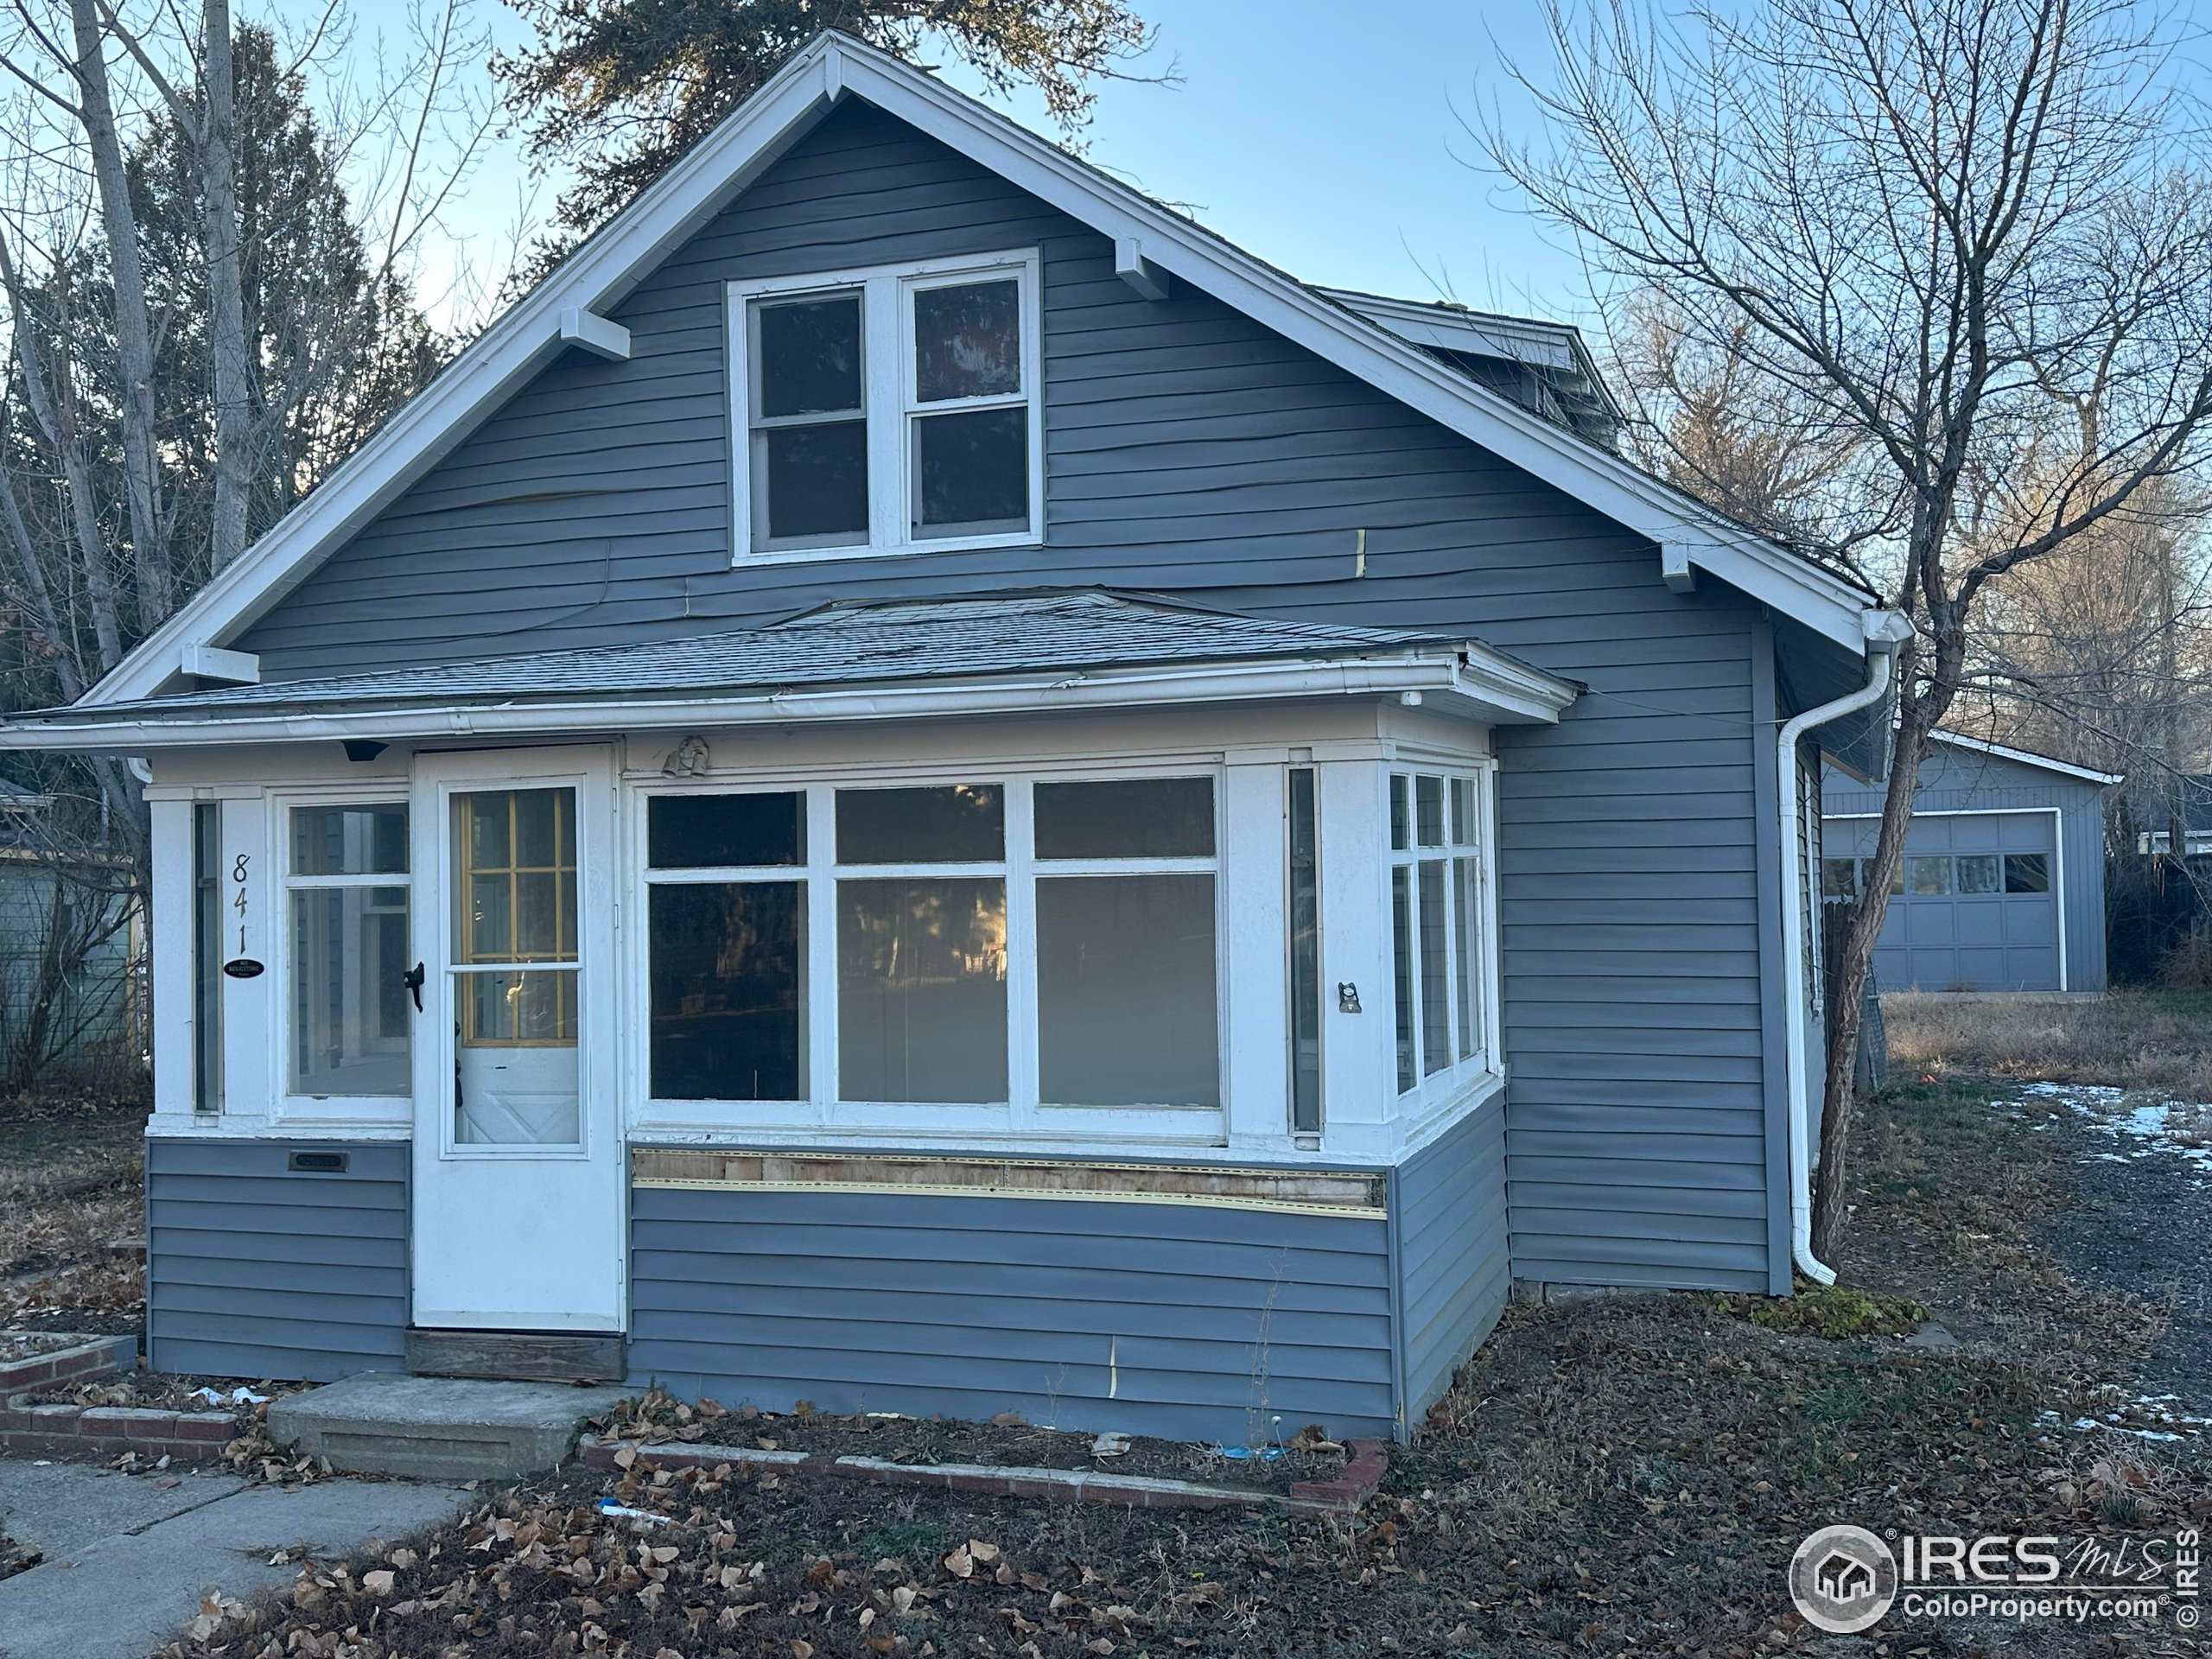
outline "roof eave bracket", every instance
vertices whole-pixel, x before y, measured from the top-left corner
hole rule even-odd
[[[1131,289],[1149,302],[1166,299],[1173,281],[1168,271],[1144,256],[1140,238],[1125,235],[1116,239],[1116,273]]]
[[[632,353],[629,330],[581,306],[569,306],[559,313],[559,338],[562,342],[610,361],[627,361]]]
[[[1684,543],[1669,543],[1662,545],[1661,550],[1662,575],[1667,588],[1678,594],[1687,594],[1696,591],[1697,577],[1690,548]]]

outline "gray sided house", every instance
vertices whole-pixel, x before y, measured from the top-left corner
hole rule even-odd
[[[825,35],[475,344],[306,501],[79,704],[9,721],[0,741],[146,757],[152,769],[157,1106],[149,1127],[153,1361],[178,1369],[313,1376],[427,1363],[502,1332],[565,1334],[574,1366],[758,1405],[943,1413],[1243,1441],[1313,1421],[1340,1433],[1409,1433],[1522,1281],[1788,1292],[1802,1244],[1821,760],[1875,738],[1900,626],[1867,596],[1653,482],[1612,452],[1612,411],[1572,329],[1305,287],[908,67]]]
[[[2104,797],[2119,776],[1954,734],[1938,733],[1920,769],[1903,869],[1895,883],[1874,961],[1878,982],[1884,990],[2099,992],[2107,988]],[[1885,790],[1831,767],[1826,777],[1822,799],[1821,884],[1824,899],[1844,900],[1859,891],[1876,844]]]

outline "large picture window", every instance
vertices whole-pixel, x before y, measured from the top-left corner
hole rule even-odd
[[[1042,508],[1037,258],[1033,254],[1009,255],[731,285],[732,406],[745,439],[734,478],[738,559],[794,559],[919,546],[1008,544],[1037,538]]]
[[[411,1003],[407,988],[409,878],[407,808],[392,804],[295,805],[289,811],[287,866],[290,1023],[289,1088],[296,1095],[353,1097],[405,1096],[410,1090]]]
[[[1484,885],[1481,861],[1484,785],[1475,775],[1395,771],[1389,775],[1389,903],[1396,1085],[1400,1094],[1411,1093],[1430,1078],[1487,1059]]]
[[[658,1101],[812,1102],[849,1122],[880,1106],[888,1128],[906,1107],[1025,1116],[1039,1109],[1220,1109],[1216,806],[1213,779],[1203,776],[841,786],[766,792],[655,794],[645,804],[651,1095]],[[826,835],[809,840],[810,796]],[[810,964],[828,988],[826,1002],[810,988]],[[814,1077],[810,1057],[835,1074]],[[830,936],[825,953],[809,918]]]

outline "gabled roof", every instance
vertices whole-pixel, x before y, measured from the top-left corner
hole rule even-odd
[[[388,740],[486,731],[539,734],[770,721],[972,712],[1015,712],[1284,696],[1427,695],[1490,721],[1554,721],[1580,688],[1476,640],[1414,631],[1312,625],[1249,618],[1141,595],[1087,589],[826,607],[770,626],[677,640],[533,653],[431,668],[229,688],[13,715],[4,728],[15,747],[74,748],[361,736]]]
[[[1992,755],[2009,761],[2103,785],[2111,785],[2121,781],[2126,774],[2104,772],[2060,760],[2053,757],[2008,747],[1948,731],[1938,730],[1931,734],[1932,740],[1953,747]]]
[[[85,696],[93,705],[143,699],[161,689],[200,652],[226,646],[570,345],[620,356],[627,333],[600,315],[764,173],[845,95],[859,96],[1116,241],[1122,265],[1185,280],[1657,543],[1669,586],[1687,588],[1701,569],[1854,652],[1866,649],[1873,596],[1672,490],[1614,454],[1516,404],[1347,306],[1300,283],[920,70],[833,31],[817,37],[402,407],[360,448]]]

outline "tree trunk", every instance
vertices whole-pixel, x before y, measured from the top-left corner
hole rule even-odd
[[[195,138],[201,183],[203,243],[210,289],[210,340],[215,410],[215,445],[210,569],[219,571],[238,556],[246,543],[253,429],[250,346],[244,314],[241,238],[237,204],[237,132],[231,12],[227,0],[208,0],[203,9],[205,108]]]
[[[1848,1140],[1855,1096],[1855,1068],[1866,992],[1871,977],[1874,948],[1885,918],[1892,883],[1900,869],[1931,717],[1916,699],[1904,697],[1875,851],[1862,889],[1851,912],[1835,984],[1830,987],[1831,1037],[1826,1058],[1817,1169],[1815,1173],[1811,1244],[1815,1257],[1827,1259],[1845,1214]],[[1901,679],[1908,665],[1899,663]]]
[[[137,228],[129,196],[125,165],[105,56],[105,41],[98,0],[71,0],[80,106],[109,252],[121,396],[125,490],[130,523],[141,632],[149,632],[168,618],[173,603],[173,581],[160,506],[154,391],[154,353]]]

